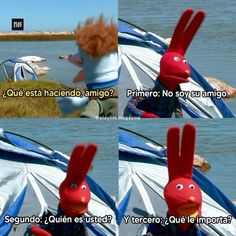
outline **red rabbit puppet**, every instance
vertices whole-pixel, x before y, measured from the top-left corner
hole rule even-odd
[[[167,137],[167,160],[169,177],[169,181],[164,189],[164,197],[166,201],[168,208],[168,216],[173,216],[177,218],[182,217],[191,217],[195,218],[201,215],[201,211],[202,197],[200,189],[198,185],[193,181],[192,176],[193,160],[194,156],[195,136],[195,127],[191,124],[186,124],[183,129],[183,134],[182,136],[181,147],[179,142],[180,136],[178,127],[172,127],[168,130]],[[187,222],[188,223],[178,224],[178,227],[184,230],[188,230],[191,224]]]
[[[177,118],[182,117],[181,108],[178,99],[175,95],[175,92],[180,89],[179,84],[188,82],[188,78],[190,75],[190,68],[184,56],[184,55],[205,17],[205,13],[201,10],[198,10],[192,18],[194,11],[191,9],[186,9],[181,16],[175,28],[169,47],[162,57],[160,63],[160,72],[155,82],[155,86],[151,89],[154,91],[160,91],[160,97],[132,97],[129,101],[126,110],[131,116],[137,116],[143,118],[168,118],[172,117],[173,112]],[[162,90],[167,90],[174,91],[174,96],[170,97],[162,96]]]
[[[89,187],[85,181],[86,175],[91,165],[91,163],[95,155],[97,148],[96,144],[89,144],[87,147],[83,144],[78,144],[73,150],[68,165],[66,177],[59,187],[59,191],[60,199],[58,207],[58,212],[57,216],[65,216],[73,218],[76,217],[81,216],[86,213],[90,199],[90,191]],[[36,236],[45,236],[56,235],[67,236],[78,235],[82,236],[87,235],[87,231],[84,224],[74,223],[50,223],[46,225],[40,225],[40,228],[33,226],[29,229],[30,233]]]
[[[165,225],[155,224],[150,224],[146,233],[145,236],[205,236],[207,235],[203,232],[195,225],[196,217],[201,215],[202,197],[200,187],[192,180],[192,174],[195,140],[195,127],[191,124],[186,124],[183,129],[182,139],[180,147],[180,131],[178,127],[170,127],[167,134],[167,163],[169,178],[169,180],[164,189],[164,197],[168,208],[167,217],[170,223]],[[191,217],[191,222],[187,220]]]
[[[62,211],[68,216],[75,217],[79,215],[83,215],[87,210],[90,199],[90,191],[89,187],[85,181],[85,178],[97,149],[97,146],[94,144],[89,144],[87,148],[84,144],[80,144],[75,147],[72,153],[72,155],[68,165],[67,174],[65,180],[61,184],[59,188],[60,201],[59,206]]]
[[[187,80],[190,75],[190,69],[184,56],[191,42],[205,17],[205,13],[201,10],[198,10],[191,20],[191,18],[194,11],[191,9],[186,9],[183,13],[180,19],[175,28],[169,47],[165,53],[162,57],[160,63],[160,72],[158,78],[161,83],[169,90],[175,90],[180,83],[185,83],[189,81]]]

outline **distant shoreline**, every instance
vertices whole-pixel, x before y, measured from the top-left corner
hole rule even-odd
[[[2,32],[4,33],[0,33],[0,41],[49,41],[68,40],[74,40],[75,38],[74,32]]]

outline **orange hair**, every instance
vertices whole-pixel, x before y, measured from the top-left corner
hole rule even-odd
[[[91,18],[86,20],[86,22],[82,26],[79,24],[75,32],[77,45],[87,54],[91,56],[96,58],[112,52],[117,51],[118,43],[118,33],[116,25],[112,20],[108,25],[105,21],[103,15],[101,15],[96,22],[93,18]]]

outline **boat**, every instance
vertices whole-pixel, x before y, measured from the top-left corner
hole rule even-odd
[[[163,194],[163,190],[168,181],[168,172],[166,164],[166,148],[160,144],[142,135],[120,127],[119,132],[119,189],[118,222],[120,235],[145,235],[148,224],[141,223],[139,224],[133,224],[125,222],[125,217],[130,216],[139,219],[150,217],[162,218],[166,218],[167,208]],[[236,207],[219,188],[197,169],[193,167],[193,180],[198,184],[201,189],[203,201],[202,206],[202,217],[212,220],[207,224],[201,224],[197,226],[207,235],[216,236],[231,236],[236,235]],[[222,216],[228,223],[224,224],[214,222]]]
[[[127,104],[130,96],[127,97],[127,89],[134,90],[149,90],[154,87],[154,83],[159,73],[159,64],[162,56],[168,48],[168,42],[163,38],[152,32],[149,32],[125,20],[119,19],[118,36],[119,51],[122,59],[122,65],[119,80],[119,116],[123,116]],[[235,116],[229,108],[220,97],[220,94],[215,97],[195,97],[189,96],[185,98],[179,98],[179,99],[183,113],[183,117],[204,118],[230,118]],[[189,78],[189,82],[180,84],[181,91],[199,91],[200,94],[205,93],[211,93],[216,92],[212,87],[196,69],[191,65],[189,65],[191,70],[191,78]]]
[[[13,133],[5,131],[1,128],[0,133],[0,236],[13,235],[24,235],[25,231],[29,224],[13,224],[18,221],[20,216],[28,216],[31,221],[37,222],[45,213],[56,214],[59,197],[58,188],[61,183],[65,179],[67,164],[70,157],[58,151],[52,149],[32,139]],[[116,235],[117,229],[116,217],[117,209],[114,200],[91,178],[87,175],[86,180],[91,190],[91,200],[89,204],[88,211],[85,216],[93,218],[95,216],[105,220],[104,216],[108,217],[108,223],[101,222],[96,224],[86,223],[90,235],[106,236]]]

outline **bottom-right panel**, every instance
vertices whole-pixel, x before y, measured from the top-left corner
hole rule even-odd
[[[236,209],[234,200],[236,199],[236,160],[235,156],[236,146],[235,142],[236,126],[236,120],[232,119],[210,120],[185,119],[181,120],[173,119],[145,119],[133,121],[121,121],[119,131],[119,203],[118,212],[119,234],[128,236],[157,235],[182,235],[236,235]]]

